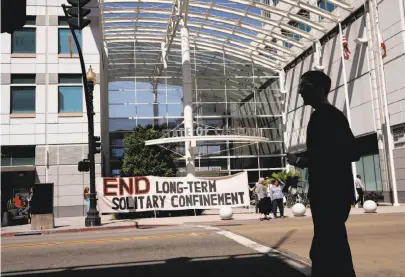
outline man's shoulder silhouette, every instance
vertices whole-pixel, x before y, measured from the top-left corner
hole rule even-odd
[[[328,125],[335,128],[340,128],[349,127],[347,118],[343,112],[334,106],[329,104],[328,104],[316,110],[312,115],[320,119],[326,125]]]

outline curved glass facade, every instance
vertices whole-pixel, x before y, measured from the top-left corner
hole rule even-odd
[[[205,141],[197,142],[195,162],[197,174],[204,175],[216,175],[233,174],[247,169],[250,183],[256,182],[259,177],[270,176],[273,171],[280,171],[284,166],[283,155],[283,144],[281,112],[281,95],[278,90],[278,76],[272,76],[262,70],[251,63],[242,63],[233,57],[224,54],[218,57],[218,53],[205,52],[197,49],[191,49],[192,86],[193,104],[192,102],[194,124],[211,130],[210,135],[216,129],[216,134],[235,134],[242,130],[253,130],[270,139],[269,143],[242,142],[230,141]],[[147,77],[138,76],[119,81],[109,83],[109,127],[111,152],[110,175],[119,175],[124,155],[123,146],[124,135],[138,125],[165,125],[169,131],[183,123],[183,91],[180,68],[181,64],[181,57],[180,52],[172,49],[173,55],[170,55],[166,72],[156,78],[156,85]],[[180,160],[185,155],[184,142],[178,145],[177,150]],[[271,82],[267,89],[260,89],[260,83]],[[181,167],[186,167],[184,162]],[[184,172],[184,168],[179,173]]]

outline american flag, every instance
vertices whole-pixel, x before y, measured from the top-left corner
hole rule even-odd
[[[351,53],[348,47],[348,43],[347,38],[346,36],[342,35],[342,43],[344,59],[348,60],[350,56]]]

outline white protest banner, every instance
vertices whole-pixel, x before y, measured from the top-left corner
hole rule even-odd
[[[119,177],[115,178],[109,177],[101,178],[97,179],[98,205],[100,213],[117,213],[141,211],[166,210],[199,209],[208,209],[219,208],[223,206],[236,207],[240,207],[249,205],[250,200],[248,188],[248,182],[247,173],[243,172],[235,175],[220,177],[195,177],[191,178],[181,177],[158,177],[154,176],[136,177]]]

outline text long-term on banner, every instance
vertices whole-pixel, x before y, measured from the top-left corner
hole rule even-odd
[[[209,209],[218,208],[223,206],[236,207],[240,207],[249,205],[249,197],[247,173],[245,172],[236,175],[214,178],[204,178],[196,177],[192,178],[180,177],[158,177],[154,176],[134,177],[99,178],[97,183],[98,201],[98,207],[101,213],[109,213],[162,210],[203,209]]]

